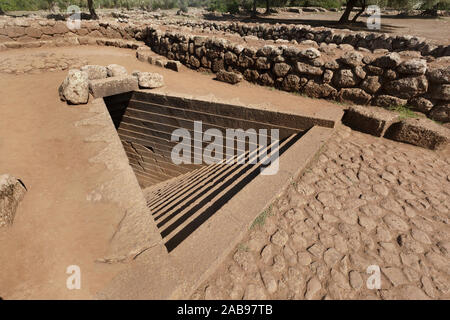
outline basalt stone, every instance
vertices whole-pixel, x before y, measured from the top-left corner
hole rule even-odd
[[[274,82],[272,78],[268,73],[263,73],[265,74],[261,74],[258,81],[259,83],[265,86],[271,86],[275,83]]]
[[[381,108],[376,107],[362,106],[355,105],[350,107],[345,113],[342,122],[347,125],[353,129],[379,137],[383,136],[385,132],[390,125],[398,120],[399,116],[394,113]]]
[[[431,110],[428,115],[428,117],[436,121],[438,121],[444,123],[450,123],[450,104],[444,104],[446,105],[441,105],[433,107]]]
[[[297,91],[299,90],[301,86],[300,77],[296,76],[298,75],[288,74],[283,80],[282,84],[282,88],[287,91]]]
[[[381,84],[378,76],[369,76],[365,78],[360,85],[360,87],[369,93],[375,93],[381,88]]]
[[[448,66],[444,68],[439,68],[435,67],[429,70],[428,69],[427,75],[430,81],[437,83],[450,83],[450,66]]]
[[[59,94],[62,101],[66,101],[70,104],[75,104],[73,105],[82,104],[87,104],[89,97],[89,80],[87,72],[73,69],[69,71],[67,76],[59,88]]]
[[[425,76],[420,76],[418,77],[408,77],[388,82],[385,87],[386,91],[393,95],[404,99],[408,99],[421,94],[425,93],[428,89],[428,82]]]
[[[440,125],[429,119],[422,118],[420,119],[406,119],[392,125],[387,131],[385,136],[391,139],[402,142],[408,143],[433,150],[440,149],[447,145],[450,138],[450,130]]]
[[[401,62],[401,58],[398,53],[393,52],[395,53],[389,53],[375,59],[372,63],[372,64],[381,68],[388,68],[392,69],[397,67]]]
[[[299,57],[307,59],[315,59],[321,56],[321,55],[320,51],[314,48],[306,48],[308,49],[300,50],[299,53]]]
[[[409,102],[409,105],[411,105],[413,110],[418,111],[424,113],[428,113],[433,107],[433,103],[429,100],[423,97],[414,97],[416,98],[412,98]]]
[[[301,62],[297,62],[296,66],[297,72],[301,74],[318,75],[322,75],[323,71],[320,67],[315,67]]]
[[[248,81],[250,82],[254,82],[258,80],[259,76],[259,75],[258,71],[250,69],[246,69],[243,74],[244,78]]]
[[[258,70],[266,70],[270,69],[271,65],[269,60],[265,57],[258,57],[256,60],[255,65]]]
[[[308,96],[311,97],[316,98],[320,98],[335,97],[337,94],[337,90],[328,84],[319,84],[313,81],[314,80],[309,80],[303,88],[304,93]]]
[[[21,182],[21,181],[7,174],[2,174],[4,175],[0,175],[0,228],[3,227],[12,225],[14,220],[19,203],[22,201],[27,191],[25,187]]]
[[[340,66],[338,62],[334,60],[330,61],[329,61],[324,64],[324,66],[326,69],[335,70],[339,69]]]
[[[348,52],[343,55],[341,59],[341,62],[352,67],[359,66],[362,64],[363,55],[361,53],[352,51],[353,52]]]
[[[220,70],[217,74],[216,76],[217,80],[224,82],[230,83],[231,84],[235,84],[242,81],[243,79],[242,75],[234,72],[229,72],[224,70]]]
[[[353,69],[354,74],[358,77],[358,78],[363,79],[366,77],[366,73],[362,67],[360,66],[355,66]]]
[[[359,88],[344,88],[339,91],[339,92],[337,97],[339,101],[343,102],[347,102],[357,104],[363,105],[368,104],[371,99],[371,95],[367,93],[363,90]]]
[[[224,70],[225,69],[224,64],[224,60],[220,59],[216,59],[212,62],[211,66],[211,70],[215,73],[216,73],[220,70]]]
[[[333,75],[334,74],[332,70],[328,70],[328,69],[324,71],[322,79],[324,83],[328,83],[328,84],[332,81]]]
[[[367,65],[363,68],[365,68],[365,70],[371,74],[378,75],[382,75],[384,72],[383,68],[378,67],[370,65]]]
[[[450,101],[450,84],[441,84],[437,85],[434,85],[431,89],[431,96],[436,99],[448,101]]]
[[[354,87],[359,81],[359,80],[353,72],[352,70],[348,69],[342,69],[335,72],[333,79],[333,83],[338,87]]]
[[[165,66],[165,68],[178,72],[181,70],[181,66],[182,64],[178,61],[172,60],[168,60]]]
[[[289,65],[285,63],[276,63],[273,68],[273,70],[274,74],[278,77],[283,77],[289,72],[291,68],[290,65]]]
[[[392,96],[388,95],[379,95],[372,101],[374,105],[375,105],[387,108],[393,106],[403,106],[407,104],[407,100]]]
[[[397,69],[398,72],[403,74],[416,75],[422,75],[426,73],[427,68],[427,64],[425,60],[421,59],[414,59],[412,60],[408,60],[401,63]]]

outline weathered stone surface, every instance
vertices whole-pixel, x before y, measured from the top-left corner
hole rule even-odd
[[[334,74],[333,80],[334,84],[338,87],[353,87],[357,84],[359,80],[353,72],[352,70],[348,69],[342,69],[338,71]]]
[[[360,53],[355,51],[351,51],[344,54],[341,59],[342,63],[353,67],[358,66],[362,64],[363,55]]]
[[[431,81],[437,83],[450,83],[450,66],[446,66],[448,67],[442,68],[435,67],[428,70],[427,75],[430,80]]]
[[[347,125],[356,130],[371,134],[375,136],[383,136],[388,127],[393,123],[398,120],[398,115],[394,113],[378,107],[360,106],[351,106],[346,112],[343,118],[343,123]]]
[[[282,83],[282,88],[287,91],[298,91],[301,85],[300,81],[301,81],[299,77],[297,75],[289,74],[284,79]]]
[[[291,68],[289,64],[283,63],[276,63],[273,68],[273,70],[274,74],[278,77],[283,77],[289,72]]]
[[[369,93],[375,93],[381,88],[381,84],[378,76],[369,76],[364,79],[360,86],[361,86],[362,89]]]
[[[115,64],[111,64],[106,67],[107,69],[107,73],[108,77],[113,77],[124,76],[128,75],[128,73],[125,67]]]
[[[0,175],[0,228],[6,226],[12,225],[14,220],[17,208],[20,202],[24,197],[26,193],[26,189],[21,182],[17,179],[7,174],[2,174],[4,175]]]
[[[417,75],[422,75],[426,73],[427,69],[427,64],[425,60],[421,59],[413,59],[411,60],[407,60],[401,63],[397,69],[397,71],[404,74]]]
[[[435,106],[428,115],[431,119],[441,122],[446,123],[450,122],[450,104],[447,104],[443,105]]]
[[[162,75],[158,73],[144,72],[139,72],[132,74],[137,77],[138,81],[139,87],[145,89],[149,89],[158,88],[164,86],[164,79]]]
[[[301,57],[308,59],[315,59],[321,56],[321,55],[320,51],[314,48],[306,48],[308,49],[300,50],[299,55]]]
[[[165,66],[165,68],[178,72],[180,71],[181,67],[182,64],[178,61],[172,60],[168,60]]]
[[[371,63],[374,65],[378,67],[385,68],[391,68],[391,69],[395,68],[399,65],[401,61],[401,57],[397,53],[393,52],[395,53],[389,53],[383,56],[377,58]]]
[[[450,84],[438,84],[440,85],[433,86],[431,92],[431,96],[436,99],[448,101],[450,101]]]
[[[62,101],[66,101],[70,104],[87,104],[89,97],[89,84],[88,73],[83,71],[73,69],[69,71],[67,76],[59,88],[59,94]]]
[[[304,91],[308,96],[316,98],[325,98],[331,96],[336,96],[337,94],[337,90],[328,84],[319,84],[313,81],[313,80],[309,80],[303,88]]]
[[[139,89],[138,82],[137,78],[133,76],[119,76],[117,77],[111,77],[104,79],[93,80],[89,82],[89,89],[94,98],[99,98],[132,91]]]
[[[322,75],[323,71],[320,67],[315,67],[301,62],[297,62],[296,67],[298,72],[302,74],[317,75]]]
[[[359,88],[344,88],[339,91],[338,96],[338,100],[342,102],[351,102],[357,104],[368,104],[371,98],[371,95],[370,95],[363,90]]]
[[[103,66],[95,65],[86,65],[80,68],[81,71],[87,72],[88,76],[88,79],[91,80],[102,79],[107,78],[107,68]]]
[[[450,137],[450,133],[449,129],[443,127],[428,119],[406,119],[392,125],[386,134],[386,136],[394,140],[408,143],[430,149],[438,149],[445,146],[448,142]]]
[[[217,80],[224,82],[226,82],[231,84],[235,84],[242,81],[243,79],[242,75],[234,72],[229,72],[224,70],[220,70],[216,75]]]
[[[408,99],[426,92],[428,88],[428,82],[425,76],[421,76],[417,77],[408,77],[388,82],[385,87],[386,91],[393,95],[401,98]]]
[[[379,106],[387,108],[387,107],[396,106],[403,106],[407,104],[407,100],[392,96],[388,95],[379,95],[373,100],[373,104]]]
[[[409,101],[409,105],[411,105],[413,110],[418,111],[424,113],[428,113],[433,107],[433,103],[429,100],[423,97],[415,97]]]

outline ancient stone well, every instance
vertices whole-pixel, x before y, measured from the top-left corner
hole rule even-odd
[[[334,126],[334,120],[307,117],[297,114],[289,114],[246,107],[174,96],[169,96],[142,90],[105,97],[104,100],[118,133],[131,165],[146,197],[148,206],[169,251],[173,250],[211,216],[221,211],[224,206],[233,203],[232,199],[238,194],[246,198],[246,208],[263,208],[264,204],[279,193],[288,179],[299,172],[299,162],[280,162],[276,174],[266,176],[276,188],[267,188],[268,192],[261,203],[259,193],[267,187],[256,179],[265,165],[260,162],[250,161],[258,152],[267,153],[271,160],[275,160],[277,150],[281,159],[289,154],[288,150],[299,148],[299,143],[306,132],[315,127],[330,128]],[[212,140],[204,139],[208,131],[222,134],[224,146],[209,154],[216,161],[208,161],[205,151]],[[174,163],[172,156],[173,149],[185,145],[191,153],[185,163]],[[230,129],[240,129],[248,134],[242,144],[228,134]],[[171,135],[180,129],[189,135],[190,140],[174,140]],[[241,154],[243,162],[235,161],[229,163],[225,161],[230,153],[236,158]],[[316,149],[317,145],[308,147],[308,150],[297,150],[307,154]],[[256,210],[246,223],[251,223],[260,211]],[[203,159],[196,162],[197,155],[202,155]],[[273,129],[277,130],[277,135],[271,135]],[[260,143],[267,140],[267,148]]]

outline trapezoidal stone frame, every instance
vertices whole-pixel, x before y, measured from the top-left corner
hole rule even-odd
[[[256,107],[241,106],[171,95],[148,90],[138,90],[117,95],[104,97],[104,101],[132,167],[147,200],[147,205],[162,238],[161,244],[149,248],[130,264],[130,269],[120,273],[98,294],[98,298],[117,299],[167,299],[188,298],[199,285],[208,278],[245,235],[255,220],[277,198],[314,158],[331,135],[336,122],[340,120],[342,114],[335,114],[332,118],[264,110]],[[189,129],[194,120],[201,120],[206,127],[233,128],[278,128],[280,133],[279,171],[274,175],[260,175],[257,167],[243,171],[243,167],[235,168],[236,172],[221,179],[211,173],[214,169],[205,164],[182,168],[177,172],[168,162],[163,162],[167,152],[160,140],[165,139],[169,148],[170,135],[168,129],[180,127]],[[174,203],[178,202],[173,218],[179,222],[168,231],[162,227],[155,213]],[[146,169],[175,174],[147,177],[140,171],[145,165]],[[201,178],[216,182],[209,185],[198,183]],[[216,170],[234,170],[221,167]],[[139,164],[137,157],[145,159]],[[160,161],[153,161],[151,154]],[[211,190],[217,190],[210,198]],[[195,187],[201,192],[193,193]]]

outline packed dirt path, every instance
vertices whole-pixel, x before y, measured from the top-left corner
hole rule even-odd
[[[94,298],[96,293],[128,264],[115,264],[111,265],[95,262],[108,249],[109,241],[123,214],[122,210],[114,203],[98,196],[93,190],[115,175],[101,163],[93,163],[88,161],[104,149],[105,143],[84,141],[101,130],[99,126],[75,126],[78,121],[92,117],[89,106],[69,106],[59,100],[58,88],[71,66],[79,66],[80,62],[104,65],[115,63],[125,66],[130,74],[134,70],[159,72],[164,75],[166,84],[163,90],[196,96],[209,96],[213,99],[263,105],[267,108],[285,110],[302,108],[310,114],[319,113],[325,110],[339,110],[340,106],[324,101],[310,99],[245,83],[234,86],[211,80],[213,75],[200,73],[184,68],[178,73],[138,61],[135,57],[135,51],[108,47],[75,47],[2,51],[0,58],[10,61],[6,72],[0,72],[0,173],[9,173],[21,179],[29,190],[18,209],[13,227],[0,229],[0,296],[4,299],[84,299]],[[81,290],[67,290],[66,285],[66,268],[71,265],[78,265],[81,269]],[[14,74],[13,65],[21,68],[19,74]]]
[[[325,147],[315,163],[274,203],[270,211],[265,212],[250,231],[247,238],[239,244],[219,270],[197,290],[192,299],[446,299],[450,299],[450,151],[436,152],[352,131],[342,126]],[[381,270],[381,289],[367,289],[366,282],[370,275],[366,273],[369,265],[378,265]]]

